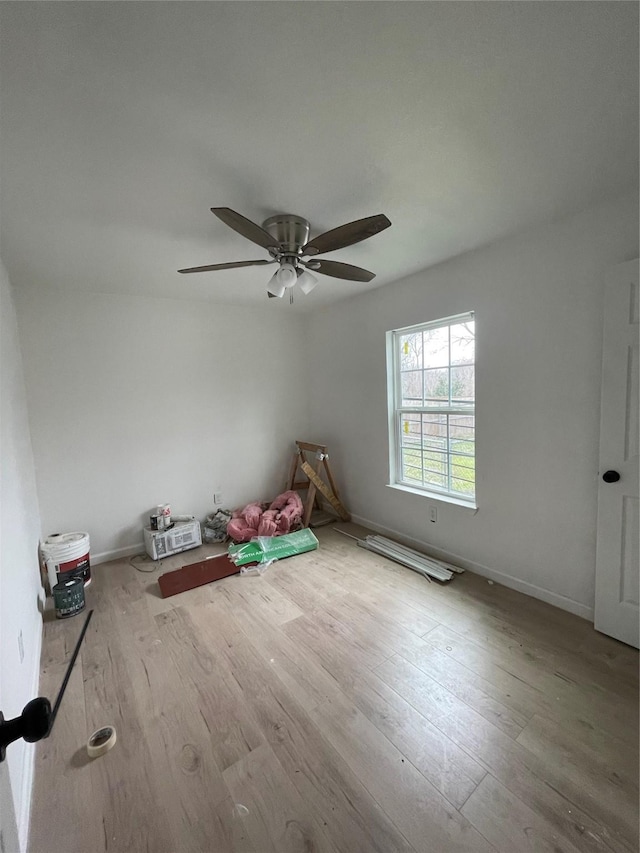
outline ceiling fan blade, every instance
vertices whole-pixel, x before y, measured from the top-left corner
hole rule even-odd
[[[378,214],[343,225],[318,236],[309,241],[302,249],[302,255],[314,255],[333,251],[356,243],[375,235],[391,225],[390,220],[383,214]]]
[[[349,264],[330,260],[315,260],[308,265],[308,268],[318,273],[338,278],[355,281],[368,282],[375,278],[375,273],[366,270]]]
[[[228,226],[246,238],[266,249],[272,248],[278,248],[277,241],[265,230],[245,217],[229,208],[223,207],[218,208],[211,208],[211,211]]]
[[[226,263],[209,265],[183,269],[178,270],[179,273],[189,273],[211,271],[261,265],[265,265],[277,262],[276,261],[258,260],[251,261],[243,261]]]

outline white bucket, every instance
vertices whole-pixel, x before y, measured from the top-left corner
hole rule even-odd
[[[90,562],[90,545],[89,534],[85,532],[72,532],[70,533],[54,534],[46,538],[41,546],[41,551],[46,564],[50,587],[52,591],[56,584],[78,577],[82,577],[85,587],[91,581]]]

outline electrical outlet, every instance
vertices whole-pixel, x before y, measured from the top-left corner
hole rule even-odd
[[[430,506],[429,509],[429,518],[430,522],[435,523],[437,522],[437,507],[435,506]]]
[[[218,505],[223,503],[223,501],[221,492],[217,492],[215,493],[214,494],[214,504]]]
[[[18,637],[18,643],[20,663],[22,663],[24,659],[24,647],[22,630],[20,630]]]

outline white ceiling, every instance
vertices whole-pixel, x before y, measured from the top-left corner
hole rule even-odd
[[[384,212],[394,224],[384,233],[326,257],[365,267],[378,274],[370,285],[323,277],[311,295],[297,297],[293,310],[307,310],[390,282],[537,222],[546,221],[638,187],[638,4],[619,2],[393,2],[0,2],[2,256],[14,285],[232,301],[285,308],[281,300],[266,300],[266,282],[273,269],[255,268],[179,276],[178,267],[268,257],[266,252],[232,231],[209,212],[211,206],[229,206],[258,223],[280,210],[302,214],[318,233],[371,214]]]

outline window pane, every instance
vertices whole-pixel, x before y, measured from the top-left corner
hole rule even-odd
[[[449,326],[424,331],[424,366],[428,368],[442,367],[449,365]]]
[[[453,492],[464,494],[468,496],[473,496],[475,492],[475,459],[469,456],[451,455],[451,488]]]
[[[424,371],[424,396],[425,402],[434,405],[442,405],[447,406],[449,403],[449,372],[448,368],[437,368]]]
[[[423,445],[425,449],[442,451],[447,449],[447,415],[422,415],[422,429]]]
[[[450,415],[450,432],[452,437],[474,440],[475,428],[475,416],[472,414],[464,414],[460,415]]]
[[[473,496],[475,493],[475,488],[474,483],[466,481],[453,477],[451,479],[451,488],[452,492],[467,496]]]
[[[475,450],[475,417],[471,415],[467,416],[462,416],[452,415],[449,419],[449,426],[450,452],[474,454]]]
[[[422,486],[422,462],[420,448],[412,449],[403,448],[401,452],[402,454],[402,471],[401,480],[412,482]]]
[[[433,472],[429,472],[425,471],[424,480],[424,486],[430,486],[441,489],[447,489],[447,478],[446,474],[440,474]]]
[[[421,418],[420,414],[410,414],[404,413],[401,417],[401,447],[421,447]]]
[[[475,478],[475,460],[471,456],[451,455],[452,475],[461,479],[473,482]]]
[[[422,371],[409,371],[401,373],[401,380],[402,406],[423,406],[422,385]]]
[[[422,344],[423,334],[422,331],[399,336],[400,368],[402,370],[422,369]]]
[[[424,451],[422,455],[423,457],[424,479],[425,484],[439,487],[440,488],[445,488],[447,484],[448,468],[448,459],[447,454],[433,451]]]
[[[436,473],[442,473],[446,474],[448,465],[448,455],[444,452],[428,450],[424,450],[422,454],[424,467]]]
[[[454,474],[468,480],[473,480],[472,476],[475,465],[474,454],[474,446],[471,442],[466,442],[464,448],[460,449],[457,442],[451,442],[451,466],[455,469]]]
[[[474,365],[459,366],[451,367],[451,393],[452,405],[473,405],[475,397],[475,370]]]
[[[451,326],[451,364],[472,364],[475,360],[475,322],[471,320],[464,323]]]

